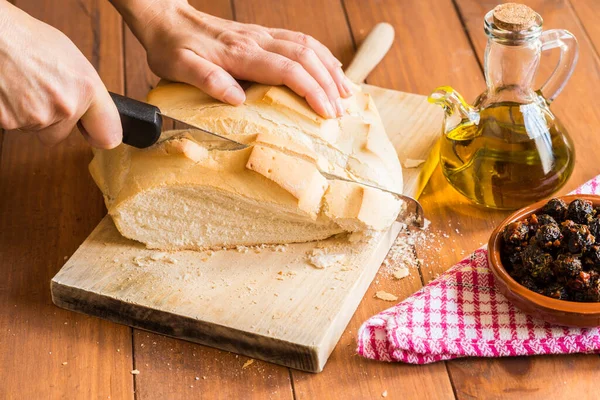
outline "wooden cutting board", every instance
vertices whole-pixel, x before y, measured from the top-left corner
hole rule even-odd
[[[51,281],[53,303],[61,307],[111,320],[115,322],[199,343],[310,372],[320,372],[401,229],[397,223],[388,231],[368,241],[351,242],[345,237],[328,239],[324,241],[258,249],[223,250],[212,253],[187,251],[166,253],[146,249],[142,244],[123,238],[107,215]],[[386,129],[403,165],[409,160],[426,160],[432,151],[442,125],[442,111],[427,103],[426,97],[365,85],[364,90],[371,93],[382,117]],[[380,60],[393,40],[393,30],[388,26],[378,26],[359,51],[347,73],[356,81],[361,81]],[[437,156],[424,165],[405,170],[406,193],[417,197],[431,174]],[[306,259],[314,251],[339,255],[345,259],[325,269],[316,269]]]

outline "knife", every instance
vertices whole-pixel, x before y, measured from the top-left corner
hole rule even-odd
[[[153,105],[135,100],[115,93],[109,92],[110,95],[117,108],[120,115],[123,133],[123,143],[138,148],[146,148],[151,146],[157,142],[163,131],[175,129],[192,130],[196,132],[200,132],[208,140],[218,139],[229,150],[244,149],[246,145],[204,129],[194,126],[161,113],[160,109]]]
[[[139,148],[148,148],[157,142],[162,131],[174,129],[189,130],[199,134],[209,140],[219,140],[219,149],[226,150],[239,150],[250,146],[229,138],[189,124],[161,113],[160,109],[153,105],[135,100],[115,93],[109,92],[120,114],[123,133],[123,143]],[[376,185],[358,180],[346,178],[323,171],[319,169],[319,171],[326,179],[341,180],[380,190],[391,194],[403,201],[406,205],[400,212],[396,221],[420,227],[424,227],[424,213],[421,205],[416,199]]]

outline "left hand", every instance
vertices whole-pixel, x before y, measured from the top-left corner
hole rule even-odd
[[[323,117],[332,118],[344,114],[340,98],[352,95],[350,83],[341,68],[341,64],[324,45],[310,36],[297,32],[229,21],[203,13],[195,9],[184,0],[112,0],[132,30],[147,50],[149,64],[152,70],[161,77],[194,85],[219,100],[236,105],[243,103],[245,94],[235,79],[245,80],[274,85],[285,85],[307,100],[310,106]]]

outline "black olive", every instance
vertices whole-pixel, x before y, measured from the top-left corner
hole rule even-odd
[[[581,261],[577,256],[569,254],[560,254],[554,262],[553,265],[554,272],[558,279],[565,278],[563,279],[571,278],[575,278],[582,270],[582,265]]]
[[[564,219],[568,208],[566,202],[560,199],[556,198],[549,200],[547,204],[542,207],[541,212],[544,214],[550,215],[552,217],[558,222],[562,222]]]
[[[535,239],[540,246],[546,248],[553,247],[558,247],[563,237],[560,227],[555,223],[550,223],[552,224],[541,225],[538,229],[535,235]]]
[[[568,220],[562,223],[562,233],[564,237],[563,243],[570,253],[577,254],[584,252],[595,242],[595,238],[590,232],[586,225],[574,223],[572,220]]]
[[[579,224],[585,224],[589,222],[593,216],[594,211],[592,202],[588,200],[576,199],[569,204],[567,212],[567,218]]]
[[[544,253],[541,257],[540,255],[539,263],[534,265],[529,268],[529,272],[532,278],[536,280],[537,283],[543,284],[547,283],[554,279],[554,274],[552,266],[553,260],[551,254]]]
[[[534,244],[527,247],[522,254],[522,263],[523,267],[536,282],[545,283],[549,281],[554,277],[553,268],[553,257],[549,254],[544,252],[537,246]]]
[[[589,286],[586,291],[586,295],[587,301],[595,302],[599,302],[600,300],[600,278],[596,272],[592,277],[591,277]]]
[[[561,199],[550,199],[538,214],[532,214],[526,219],[508,224],[502,232],[501,259],[507,271],[515,280],[528,289],[549,297],[562,300],[585,302],[600,302],[600,207],[595,210],[591,201],[576,199],[568,205]]]
[[[582,259],[584,266],[587,270],[591,270],[595,271],[600,272],[600,245],[591,245],[583,255]]]
[[[595,243],[600,244],[600,218],[597,216],[591,220],[588,225],[590,232],[595,238]]]
[[[528,289],[539,293],[540,289],[536,283],[532,278],[528,276],[525,276],[517,281],[520,283],[520,284]]]
[[[557,221],[551,216],[547,214],[542,214],[538,216],[537,215],[538,224],[541,226],[549,224],[557,224]]]
[[[518,245],[523,242],[527,240],[529,232],[529,228],[524,222],[520,221],[516,221],[507,225],[504,229],[503,234],[503,238],[505,243],[514,245]]]
[[[557,299],[564,300],[568,299],[569,296],[567,291],[564,285],[557,283],[553,283],[548,286],[542,290],[542,294]]]
[[[590,287],[590,280],[591,282],[590,274],[584,271],[580,271],[576,276],[568,278],[566,282],[566,285],[571,291],[584,292]]]

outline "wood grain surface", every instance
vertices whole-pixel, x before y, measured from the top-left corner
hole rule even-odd
[[[478,359],[469,360],[467,368],[464,361],[448,362],[449,371],[459,398],[485,397],[490,398],[518,398],[533,394],[540,397],[571,398],[574,386],[583,393],[591,393],[595,380],[593,376],[600,377],[600,357],[593,355],[575,355],[571,356],[524,358],[488,360]],[[552,110],[565,126],[575,142],[576,153],[576,166],[573,174],[566,186],[559,192],[564,194],[600,173],[600,165],[595,150],[600,144],[600,136],[591,134],[600,123],[600,113],[597,108],[588,106],[594,101],[600,80],[600,70],[597,56],[572,9],[567,1],[536,1],[523,1],[543,16],[545,29],[560,28],[569,30],[578,38],[580,49],[579,61],[575,71],[565,89],[551,106]],[[473,41],[478,56],[482,62],[486,39],[481,27],[481,21],[485,13],[500,2],[492,1],[458,0],[458,7],[462,11],[467,29]],[[557,54],[548,54],[542,58],[538,79],[541,84],[553,70]],[[590,371],[584,374],[573,373],[572,365],[578,365],[578,369]],[[502,215],[488,220],[494,225],[500,222]],[[481,385],[486,376],[493,377],[487,384]],[[521,377],[527,377],[528,383],[524,385]]]
[[[0,167],[0,267],[2,276],[0,287],[0,399],[43,398],[133,398],[131,329],[59,309],[51,303],[48,282],[105,214],[102,199],[86,169],[91,157],[90,148],[78,133],[73,133],[65,143],[53,149],[42,146],[34,137],[18,132],[7,132],[4,137]],[[41,18],[66,33],[93,63],[110,90],[122,90],[123,72],[120,60],[122,41],[120,34],[120,17],[107,2],[65,0],[60,8],[51,1],[18,0],[15,4],[36,17]]]
[[[482,243],[505,213],[487,211],[470,205],[450,189],[438,169],[421,198],[439,242],[416,249],[425,266],[402,281],[392,281],[381,275],[372,285],[321,375],[306,374],[258,361],[243,369],[246,358],[193,344],[139,331],[134,332],[134,360],[129,346],[132,342],[127,328],[60,310],[50,305],[48,282],[67,256],[83,241],[104,213],[100,196],[87,174],[89,151],[77,135],[53,149],[42,148],[33,138],[19,137],[12,132],[3,135],[0,165],[0,267],[4,279],[0,283],[0,330],[0,360],[2,367],[1,398],[134,398],[131,368],[143,370],[135,379],[135,397],[142,399],[231,398],[342,398],[353,399],[380,398],[385,391],[390,399],[453,398],[594,398],[599,368],[597,355],[515,358],[496,360],[467,359],[422,366],[370,362],[354,355],[356,329],[369,317],[390,304],[371,298],[375,290],[384,289],[405,298]],[[368,79],[370,84],[427,95],[434,87],[449,83],[471,101],[484,88],[481,60],[485,43],[481,16],[499,2],[487,0],[331,0],[285,1],[265,0],[203,1],[195,3],[206,12],[221,12],[242,21],[303,30],[323,41],[346,64],[351,58],[357,44],[378,21],[389,21],[396,29],[396,41],[390,53]],[[578,37],[581,48],[580,61],[571,81],[552,107],[573,137],[578,152],[575,172],[563,193],[600,172],[596,152],[600,139],[596,132],[600,122],[594,94],[600,91],[598,68],[600,36],[597,20],[600,8],[596,0],[524,1],[542,14],[546,28],[568,28]],[[122,90],[124,77],[128,94],[142,97],[155,79],[148,73],[142,48],[135,48],[135,39],[125,31],[125,72],[120,63],[122,45],[108,29],[120,20],[104,1],[69,1],[57,8],[52,0],[16,0],[17,5],[66,32],[101,71],[112,90]],[[93,52],[94,36],[106,52]],[[550,66],[543,64],[539,75],[547,74]],[[557,55],[549,55],[543,62],[551,62]],[[69,354],[67,366],[60,361]]]
[[[147,249],[143,244],[124,238],[117,230],[111,218],[107,215],[53,279],[51,284],[53,302],[60,307],[107,319],[119,323],[211,346],[282,365],[311,372],[320,372],[361,299],[402,228],[402,224],[394,224],[388,231],[368,240],[350,241],[345,237],[333,237],[322,241],[290,244],[282,248],[246,249],[241,252],[237,249],[204,252],[190,251],[167,253]],[[316,251],[345,257],[340,263],[319,269],[309,263],[306,257]]]
[[[242,369],[243,364],[239,356],[215,349],[135,329],[133,338],[136,369],[140,368],[143,372],[136,376],[136,397],[140,399],[189,398],[193,396],[211,399],[231,399],[242,393],[249,399],[262,399],[266,397],[277,399],[292,399],[292,393],[290,376],[287,368],[268,363],[258,362],[250,369]],[[141,100],[145,98],[149,87],[158,83],[158,77],[152,74],[145,60],[145,51],[126,26],[127,33],[125,45],[125,58],[130,64],[135,64],[138,72],[126,69],[126,94]],[[223,18],[233,19],[233,10],[230,0],[192,0],[188,2],[203,12]]]
[[[596,0],[571,0],[570,4],[574,10],[575,14],[581,25],[587,34],[586,40],[590,40],[594,48],[594,53],[598,56],[600,48],[600,24],[597,23],[600,19],[600,7]]]
[[[110,218],[106,216],[52,280],[52,294],[54,303],[64,308],[96,316],[127,325],[235,352],[241,354],[311,372],[320,372],[366,290],[394,242],[400,228],[396,225],[390,232],[366,242],[350,242],[333,238],[323,241],[288,245],[280,253],[271,249],[255,252],[251,249],[241,252],[235,249],[217,252],[212,256],[199,252],[178,252],[162,260],[163,253],[148,251],[138,243],[123,238],[115,228]],[[425,96],[406,93],[364,84],[362,89],[371,95],[381,116],[384,127],[402,163],[406,164],[410,160],[427,160],[439,136],[439,128],[442,123],[442,110],[428,103]],[[405,168],[403,193],[416,198],[430,176],[431,168],[419,167]],[[387,46],[378,53],[359,51],[352,62],[356,78],[365,77],[386,53],[393,39],[388,37]],[[341,265],[318,271],[307,263],[307,254],[316,249],[347,256]],[[380,30],[374,29],[368,40],[375,41]],[[393,28],[381,25],[389,34],[393,35]],[[434,158],[424,164],[435,165]]]
[[[370,84],[427,95],[438,85],[451,84],[468,91],[464,95],[474,97],[478,92],[478,82],[483,86],[482,76],[475,58],[458,59],[457,54],[470,54],[470,48],[451,1],[429,1],[414,2],[347,0],[345,5],[355,41],[359,44],[376,23],[383,21],[391,23],[396,31],[396,40],[388,54],[366,81]],[[371,296],[378,290],[385,290],[404,298],[418,290],[422,284],[418,271],[412,270],[409,279],[398,282],[383,277],[374,283],[349,325],[347,335],[343,336],[338,346],[338,353],[333,353],[328,366],[319,376],[310,376],[294,371],[294,387],[299,398],[314,398],[334,387],[341,398],[357,399],[379,397],[386,390],[389,398],[429,398],[433,399],[454,398],[453,391],[445,366],[441,363],[425,366],[394,365],[363,360],[358,357],[350,363],[346,361],[355,351],[357,330],[366,319],[389,306]],[[436,217],[438,198],[429,196],[430,189],[426,188],[421,200],[428,218],[432,221],[432,230],[439,231],[439,226],[446,216]],[[445,261],[434,256],[440,249],[432,248],[427,250],[434,262],[450,267]],[[455,69],[462,68],[463,75],[441,66],[452,63]],[[420,257],[425,258],[425,272],[429,270],[428,261],[417,247]],[[439,181],[441,174],[437,173],[431,179]],[[443,193],[441,198],[448,198],[448,193]]]

